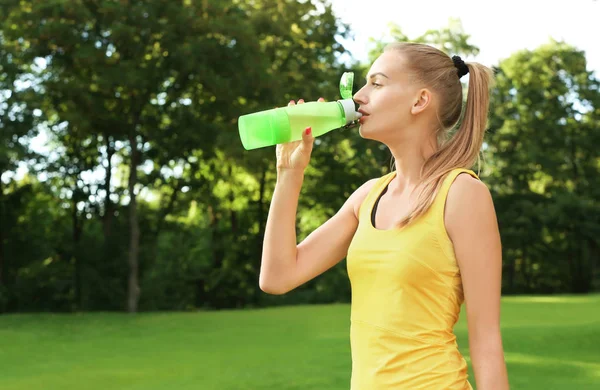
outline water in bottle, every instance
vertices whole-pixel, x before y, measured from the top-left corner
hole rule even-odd
[[[356,107],[352,97],[352,91],[353,73],[347,72],[342,77],[340,84],[340,93],[343,99],[332,102],[313,102],[267,110],[241,116],[238,121],[239,132],[244,149],[249,150],[294,141],[302,139],[302,133],[306,127],[311,127],[313,136],[318,137],[330,131],[352,123],[359,119],[362,115],[356,111]]]

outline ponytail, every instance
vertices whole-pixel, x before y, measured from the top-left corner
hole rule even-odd
[[[410,68],[421,81],[432,88],[440,97],[438,141],[437,151],[427,159],[422,168],[421,173],[417,203],[401,223],[403,227],[425,213],[432,204],[447,174],[457,168],[471,169],[477,161],[480,170],[480,153],[487,124],[491,88],[493,84],[493,73],[491,69],[478,63],[465,63],[457,57],[450,59],[446,54],[428,45],[409,43],[398,43],[387,46],[386,50],[398,50],[404,54]],[[462,86],[459,79],[462,74],[466,73],[467,69],[469,74],[468,89],[464,113],[462,113]],[[462,120],[457,130],[450,137],[450,130],[454,129],[462,114]]]

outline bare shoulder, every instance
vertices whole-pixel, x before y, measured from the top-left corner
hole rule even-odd
[[[482,181],[477,179],[469,174],[465,172],[458,174],[451,186],[448,194],[448,198],[450,198],[451,194],[458,195],[463,195],[468,194],[474,192],[480,196],[483,194],[488,194],[490,193],[488,188]]]
[[[487,186],[481,181],[466,173],[461,173],[456,178],[450,187],[446,200],[445,217],[445,222],[447,230],[451,238],[457,235],[461,231],[468,230],[468,226],[478,225],[481,223],[496,221],[493,202],[491,194]]]
[[[367,181],[354,191],[354,193],[348,198],[347,202],[348,206],[352,208],[352,210],[356,218],[358,218],[359,209],[361,205],[370,191],[376,183],[380,178],[374,178]]]

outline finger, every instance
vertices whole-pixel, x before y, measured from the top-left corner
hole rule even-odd
[[[325,102],[325,99],[322,97],[321,97],[316,101],[321,102]]]
[[[288,106],[290,106],[295,105],[295,101],[294,100],[290,100],[288,104]]]
[[[302,136],[302,145],[304,149],[309,151],[312,150],[312,146],[314,141],[314,138],[312,134],[312,127],[308,127],[303,131]]]

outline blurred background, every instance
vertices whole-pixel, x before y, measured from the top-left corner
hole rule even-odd
[[[217,0],[1,0],[0,5],[0,309],[0,363],[0,389],[94,388],[153,389],[348,389],[350,361],[348,339],[350,290],[345,261],[303,286],[283,296],[267,296],[258,285],[263,232],[276,177],[274,147],[245,152],[238,137],[237,119],[240,115],[284,105],[290,100],[339,99],[338,81],[344,71],[355,71],[355,91],[362,87],[368,67],[389,41],[415,41],[431,44],[449,53],[493,67],[496,77],[480,174],[494,198],[503,244],[503,331],[510,379],[516,388],[600,388],[600,156],[597,150],[600,139],[600,2],[593,0],[497,1]],[[333,215],[358,185],[390,171],[391,154],[383,145],[360,138],[357,129],[344,129],[317,138],[300,199],[297,224],[299,241]],[[462,352],[469,358],[464,314],[456,328]]]

